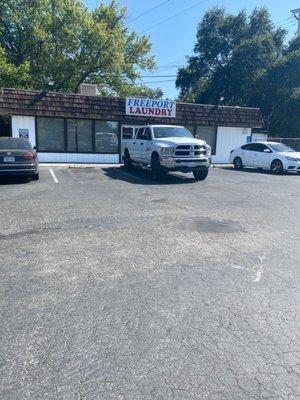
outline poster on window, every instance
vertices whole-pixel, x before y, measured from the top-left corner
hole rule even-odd
[[[136,98],[126,97],[126,115],[132,115],[144,117],[153,117],[172,118],[176,117],[176,101],[166,100],[150,99]]]
[[[19,136],[20,138],[24,138],[29,139],[29,129],[19,129]]]

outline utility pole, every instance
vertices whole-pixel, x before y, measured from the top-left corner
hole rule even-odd
[[[298,37],[300,37],[300,8],[292,10],[291,11],[293,14],[295,18],[298,22],[297,34],[295,35]]]

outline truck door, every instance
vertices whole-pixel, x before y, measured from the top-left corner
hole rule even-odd
[[[143,134],[143,143],[141,146],[142,151],[141,155],[145,163],[150,164],[151,160],[151,156],[152,152],[151,144],[152,138],[151,131],[150,127],[146,127]]]
[[[137,129],[137,133],[136,135],[133,139],[133,143],[132,148],[133,152],[132,156],[131,156],[133,160],[138,161],[142,161],[143,159],[143,153],[144,143],[143,134],[145,129],[144,127]]]

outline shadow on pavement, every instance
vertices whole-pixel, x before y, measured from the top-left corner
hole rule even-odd
[[[272,171],[262,169],[250,168],[236,169],[232,166],[216,166],[215,168],[229,171],[234,172],[242,172],[246,173],[259,174],[277,176],[283,176],[281,175],[275,175],[270,172]],[[285,173],[282,175],[289,176],[298,176],[298,174],[296,173]]]
[[[0,176],[0,186],[3,185],[11,185],[24,184],[29,183],[29,180],[27,178],[21,177],[12,177]]]
[[[165,174],[159,181],[155,181],[151,178],[150,173],[148,170],[140,168],[133,168],[132,170],[128,171],[123,168],[113,168],[104,168],[102,169],[105,175],[111,179],[120,180],[130,183],[138,185],[163,185],[186,184],[195,183],[194,177],[190,174],[188,175],[172,174]]]

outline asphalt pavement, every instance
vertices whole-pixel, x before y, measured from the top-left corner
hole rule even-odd
[[[168,399],[172,400],[199,399],[223,400],[278,399],[292,400],[300,398],[299,359],[300,176],[274,176],[266,172],[236,171],[226,168],[214,168],[205,182],[195,182],[190,175],[175,174],[158,183],[152,181],[146,171],[127,172],[117,167],[91,168],[75,168],[47,166],[41,168],[39,181],[0,180],[0,187],[0,301],[0,400],[66,400],[101,399],[133,400]]]

